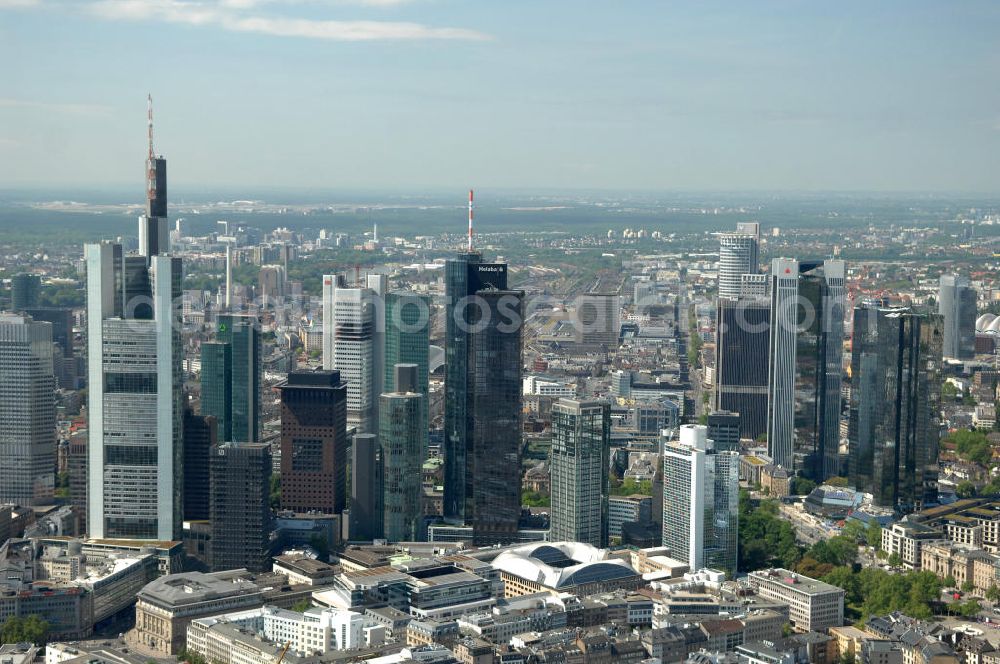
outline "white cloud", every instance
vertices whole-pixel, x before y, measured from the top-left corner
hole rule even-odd
[[[45,102],[8,98],[0,98],[0,108],[20,108],[33,109],[42,111],[86,115],[98,115],[105,114],[111,111],[111,107],[102,105],[73,103]]]
[[[86,7],[89,12],[104,19],[115,20],[161,21],[199,26],[216,26],[230,31],[315,39],[345,41],[388,40],[489,40],[489,35],[471,29],[430,26],[418,23],[363,20],[328,20],[247,14],[246,11],[260,5],[288,4],[288,0],[219,0],[214,2],[203,0],[97,0]],[[352,0],[356,4],[383,6],[402,3],[408,0]]]

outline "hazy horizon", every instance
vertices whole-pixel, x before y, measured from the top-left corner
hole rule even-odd
[[[1000,166],[1000,5],[990,2],[845,2],[834,5],[718,2],[692,4],[536,2],[477,3],[437,0],[0,0],[0,58],[13,65],[0,70],[0,191],[24,188],[142,190],[147,91],[155,98],[155,148],[169,159],[170,190],[267,190],[461,193],[469,187],[499,192],[814,193],[997,195]]]

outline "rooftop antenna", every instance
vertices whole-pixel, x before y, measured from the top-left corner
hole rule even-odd
[[[147,117],[148,147],[147,170],[147,195],[148,201],[152,202],[155,198],[156,194],[156,186],[155,159],[153,143],[153,111],[151,94],[147,95]]]
[[[473,209],[474,193],[472,189],[469,190],[468,209],[468,238],[467,249],[470,254],[473,250],[473,220],[474,214]]]

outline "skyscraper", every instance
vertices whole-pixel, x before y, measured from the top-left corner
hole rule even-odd
[[[666,442],[663,457],[663,495],[662,518],[663,546],[669,547],[671,556],[688,564],[692,570],[707,567],[724,571],[732,578],[736,573],[738,545],[739,452],[715,450],[711,441],[707,437],[707,428],[699,425],[682,425],[679,441]]]
[[[205,521],[210,519],[210,467],[211,449],[218,444],[217,419],[211,416],[196,415],[189,407],[184,409],[183,443],[184,447],[184,468],[183,515],[184,521]]]
[[[977,295],[967,277],[949,274],[940,276],[938,303],[938,312],[943,318],[944,331],[943,348],[944,357],[956,359],[972,359],[975,354],[975,323],[977,315]]]
[[[349,539],[353,541],[370,541],[382,537],[383,515],[382,501],[383,497],[382,466],[382,456],[377,436],[373,434],[355,434],[351,448],[351,492],[349,522]]]
[[[152,99],[148,97],[148,148],[146,164],[146,190],[147,202],[145,214],[139,218],[138,230],[139,244],[139,255],[147,257],[169,253],[169,231],[167,215],[167,163],[164,157],[155,153],[153,143],[153,128]]]
[[[585,293],[578,298],[574,322],[576,343],[588,349],[614,351],[618,347],[620,331],[620,296],[615,293]]]
[[[429,375],[429,353],[430,303],[428,297],[415,293],[395,291],[387,294],[385,300],[385,350],[383,363],[385,367],[384,392],[392,392],[397,389],[394,382],[394,368],[396,364],[415,364],[417,368],[416,391],[428,396],[422,403],[423,412],[420,426],[424,440],[425,455],[428,441]]]
[[[221,315],[218,320],[216,341],[202,344],[201,414],[215,417],[217,421],[219,440],[223,442],[258,442],[260,437],[262,361],[261,333],[256,319],[248,316]]]
[[[382,366],[384,350],[384,307],[385,275],[368,275],[367,287],[348,287],[344,275],[323,275],[323,367],[328,370],[338,370],[348,386],[347,419],[349,426],[355,428],[357,433],[370,433],[376,430],[378,396],[381,392],[384,375]]]
[[[503,290],[507,288],[507,265],[499,263],[483,263],[481,253],[470,251],[446,262],[445,347],[446,358],[445,375],[445,458],[444,515],[447,520],[463,524],[473,516],[471,485],[472,481],[475,378],[475,367],[472,346],[473,329],[468,322],[472,318],[470,304],[478,291],[488,288]]]
[[[470,316],[471,328],[471,376],[472,466],[466,470],[466,496],[472,498],[471,524],[473,528],[473,541],[478,544],[508,543],[514,540],[519,520],[521,504],[522,380],[522,359],[523,291],[481,290],[475,293],[480,303]]]
[[[269,493],[272,462],[269,445],[262,443],[223,443],[211,449],[210,468],[210,510],[211,536],[209,544],[211,567],[215,571],[245,568],[250,571],[267,571],[270,567],[270,538],[272,527]]]
[[[716,411],[707,416],[707,433],[708,439],[713,441],[715,449],[719,451],[739,451],[740,433],[740,414],[726,411]]]
[[[286,382],[278,386],[281,396],[281,454],[282,508],[301,512],[316,510],[326,513],[341,513],[347,506],[346,466],[348,445],[346,423],[347,385],[342,381],[339,371],[315,370],[290,371]]]
[[[56,438],[55,382],[53,371],[52,327],[50,323],[35,321],[29,316],[0,313],[0,503],[13,503],[26,506],[51,504],[53,499]]]
[[[873,494],[876,504],[895,507],[904,513],[937,501],[938,448],[941,424],[939,419],[942,354],[945,325],[940,315],[920,315],[907,308],[892,308],[863,304],[855,308],[851,367],[852,383],[849,420],[850,482],[859,490]]]
[[[802,262],[793,259],[777,258],[772,261],[770,361],[768,376],[768,450],[775,463],[819,483],[838,473],[844,319],[844,262],[837,260]]]
[[[38,307],[41,290],[41,276],[29,273],[20,273],[13,276],[11,280],[11,310],[15,312],[23,312],[27,309]]]
[[[552,406],[552,443],[550,456],[551,497],[550,520],[550,540],[584,542],[599,547],[606,547],[608,543],[609,458],[610,442],[610,405],[604,402],[562,398]]]
[[[770,338],[770,304],[767,298],[719,298],[717,304],[717,328],[715,409],[738,413],[740,422],[740,437],[754,439],[767,432],[768,357]]]
[[[382,486],[383,537],[391,541],[415,541],[421,538],[422,504],[422,469],[426,433],[423,428],[426,395],[418,391],[418,367],[414,364],[396,364],[394,368],[394,391],[380,394],[379,423],[379,444],[382,462],[381,482]]]
[[[95,538],[180,540],[182,518],[182,392],[180,320],[181,286],[181,259],[162,255],[126,256],[120,244],[103,243],[85,246],[87,270],[87,331],[89,374],[89,440],[88,534]]]
[[[742,222],[737,224],[736,232],[719,233],[720,243],[720,257],[718,273],[718,297],[723,298],[736,298],[740,296],[741,284],[741,277],[745,274],[757,274],[759,270],[759,224],[755,222]]]

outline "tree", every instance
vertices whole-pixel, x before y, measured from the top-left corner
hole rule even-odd
[[[887,561],[890,566],[894,567],[898,567],[902,566],[902,560],[898,553],[894,553],[890,554]]]
[[[272,509],[276,509],[280,508],[281,494],[281,488],[280,475],[271,475],[270,485],[269,500],[270,506]]]
[[[825,484],[836,487],[844,488],[849,486],[849,481],[847,478],[838,476],[836,477],[831,477],[826,480]]]
[[[798,477],[794,477],[792,481],[791,493],[795,495],[807,495],[815,489],[816,483],[808,478]]]
[[[950,433],[944,438],[945,442],[953,444],[958,455],[967,461],[985,466],[992,460],[992,447],[986,437],[985,432],[960,429]]]
[[[178,653],[177,660],[180,662],[186,662],[189,664],[208,664],[205,658],[197,652],[191,651],[185,648]]]
[[[971,592],[975,589],[973,584],[969,579],[962,584],[961,590],[966,593]]]
[[[1000,601],[1000,589],[995,585],[991,585],[989,589],[986,590],[985,596],[989,601],[994,602]]]
[[[312,607],[312,601],[308,598],[303,598],[293,605],[291,608],[292,611],[300,613],[303,613],[307,610]]]
[[[50,627],[49,623],[38,615],[33,614],[26,617],[10,616],[0,628],[0,639],[4,643],[32,643],[40,646],[45,644]]]
[[[865,535],[868,546],[875,548],[876,550],[880,550],[882,538],[882,530],[878,522],[872,520],[867,527]]]
[[[963,499],[971,498],[976,496],[977,492],[975,484],[968,480],[966,480],[959,483],[956,487],[955,492],[957,497]]]
[[[959,614],[964,617],[971,618],[977,615],[981,611],[981,607],[978,601],[972,600],[960,603],[956,608]]]

